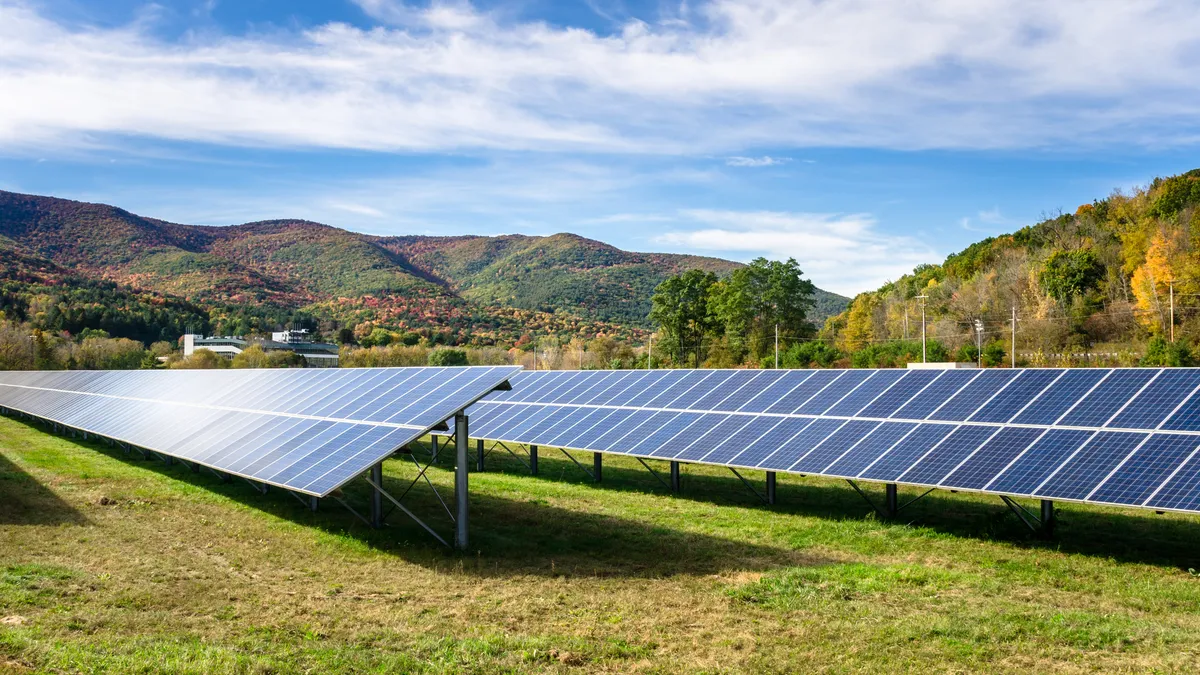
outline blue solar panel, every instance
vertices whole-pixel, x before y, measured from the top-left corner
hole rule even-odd
[[[836,416],[855,416],[865,407],[883,394],[908,374],[908,371],[898,370],[881,370],[875,372],[872,376],[830,408],[824,412],[825,415]]]
[[[773,436],[775,429],[783,425],[785,421],[794,424],[794,420],[786,420],[779,418],[765,418],[755,417],[751,423],[725,440],[718,440],[715,447],[706,455],[695,457],[696,461],[703,461],[718,464],[728,464],[737,456],[753,448],[767,448],[764,452],[771,451],[767,446]],[[681,455],[680,459],[686,458]]]
[[[829,465],[839,458],[848,450],[859,442],[881,423],[872,421],[856,420],[850,420],[828,437],[809,453],[788,469],[791,471],[805,473],[821,473]]]
[[[786,442],[811,424],[813,419],[786,418],[773,427],[759,439],[726,462],[733,465],[753,467],[774,452]]]
[[[662,422],[660,426],[649,433],[637,443],[629,446],[628,453],[647,456],[695,423],[702,417],[702,413],[685,412],[676,414]]]
[[[726,383],[734,373],[730,371],[710,371],[709,376],[694,383],[692,387],[682,393],[668,404],[669,408],[682,409],[691,408],[693,404],[712,391],[719,391],[731,393],[731,390],[724,388]],[[703,410],[711,410],[710,407]]]
[[[606,384],[597,387],[594,396],[580,402],[590,405],[622,405],[624,399],[628,398],[628,392],[637,391],[643,386],[643,382],[652,375],[650,371],[626,371],[608,379]]]
[[[623,427],[614,429],[611,434],[605,434],[596,441],[596,448],[606,451],[625,454],[651,434],[659,430],[662,426],[678,416],[677,412],[668,412],[638,411]]]
[[[650,372],[648,376],[639,382],[637,386],[626,389],[619,397],[614,397],[608,404],[632,407],[644,407],[647,402],[658,396],[666,389],[683,377],[684,373],[680,371],[655,370]]]
[[[574,438],[564,440],[568,447],[583,449],[589,449],[595,447],[604,447],[599,444],[602,437],[619,429],[625,429],[630,427],[634,418],[639,415],[646,415],[646,411],[637,411],[625,409],[612,410],[612,415],[596,425],[584,431]]]
[[[1123,406],[1131,400],[1146,383],[1158,374],[1159,370],[1145,369],[1117,369],[1089,394],[1079,401],[1077,405],[1058,422],[1059,425],[1097,427],[1102,426]]]
[[[601,425],[610,420],[620,410],[604,408],[582,408],[588,412],[583,418],[578,419],[567,427],[560,426],[556,428],[557,434],[538,443],[556,447],[574,447],[573,440],[596,426]]]
[[[919,370],[907,371],[907,375],[884,393],[877,399],[857,414],[862,417],[876,417],[885,418],[889,416],[928,386],[946,371]]]
[[[1182,467],[1160,487],[1158,491],[1147,500],[1146,505],[1157,508],[1166,509],[1176,509],[1193,511],[1200,510],[1200,453],[1193,453],[1192,457],[1184,463]]]
[[[777,451],[769,455],[759,462],[757,466],[764,469],[786,470],[847,422],[843,420],[829,419],[817,419],[786,442],[778,446]]]
[[[1186,399],[1200,386],[1200,371],[1190,369],[1176,370],[1167,369],[1155,379],[1123,410],[1110,421],[1107,426],[1119,428],[1150,429],[1156,428]]]
[[[699,371],[592,372],[581,378],[567,374],[532,379],[544,393],[574,405],[548,410],[524,405],[516,414],[479,404],[477,429],[483,432],[534,433],[539,445],[628,452],[641,456],[792,472],[1055,498],[1127,504],[1131,501],[1191,503],[1181,490],[1200,489],[1200,463],[1183,464],[1195,449],[1182,436],[1155,438],[1136,454],[1132,450],[1160,422],[1163,430],[1200,424],[1200,390],[1200,370],[1169,370],[1151,382],[1157,370],[1120,370],[1007,369],[1003,370]],[[285,441],[308,429],[284,426],[271,431]],[[379,395],[384,382],[363,382],[359,396]],[[612,409],[628,404],[667,409],[664,413]],[[198,437],[225,424],[216,418],[204,420]],[[1094,427],[1108,422],[1112,432],[1051,427],[1055,425]],[[1115,432],[1128,424],[1144,433]],[[918,424],[916,420],[925,417],[946,424]]]
[[[1200,436],[1155,434],[1139,448],[1097,489],[1086,498],[1094,501],[1121,504],[1140,504],[1156,490],[1192,453],[1200,444]]]
[[[1076,450],[1097,432],[1090,431],[1059,429],[1051,429],[1029,448],[1006,469],[997,476],[993,482],[984,486],[987,489],[1010,494],[1031,494],[1048,477]]]
[[[1105,479],[1112,470],[1139,445],[1148,438],[1148,434],[1125,432],[1102,432],[1097,434],[1060,467],[1034,494],[1043,497],[1053,497],[1082,500]]]
[[[790,414],[841,377],[848,371],[816,371],[806,378],[797,378],[787,390],[777,394],[775,399],[760,409],[773,414]],[[754,399],[742,410],[753,411],[751,407],[760,400]]]
[[[874,374],[872,371],[854,370],[843,371],[843,376],[830,383],[829,386],[816,393],[812,398],[794,411],[795,413],[817,415],[822,414],[865,382]]]
[[[1024,424],[1037,424],[1048,425],[1052,424],[1078,402],[1099,382],[1113,371],[1103,369],[1068,369],[1065,374],[1040,395],[1033,403],[1012,420],[1013,423]]]
[[[582,371],[566,385],[558,390],[552,400],[544,400],[544,402],[551,402],[563,404],[577,403],[581,398],[589,398],[594,394],[599,381],[610,374],[606,372],[596,371]]]
[[[989,439],[995,436],[1002,429],[998,427],[965,425],[955,430],[951,435],[934,447],[907,471],[899,476],[898,480],[908,483],[935,485],[963,461],[969,457]]]
[[[894,481],[898,476],[906,471],[918,460],[956,429],[955,425],[939,424],[925,424],[918,427],[889,449],[875,462],[858,475],[863,478],[879,480]]]
[[[985,405],[967,419],[974,422],[1007,422],[1018,414],[1049,386],[1066,372],[1062,370],[1025,370],[1008,386]]]
[[[652,397],[644,399],[645,403],[634,403],[643,407],[652,408],[671,408],[674,401],[701,382],[709,378],[718,371],[674,371],[657,386],[657,393]],[[635,396],[634,399],[641,400]]]
[[[970,417],[973,413],[1001,391],[1024,371],[1010,370],[983,370],[981,374],[957,393],[938,409],[928,416],[927,419],[938,420],[963,421]]]
[[[581,407],[570,407],[561,409],[556,413],[545,418],[538,424],[511,435],[512,440],[521,443],[548,444],[578,423],[593,414],[593,410]]]
[[[920,420],[924,419],[947,401],[955,394],[985,371],[979,370],[953,370],[943,372],[942,375],[910,401],[889,417],[896,419],[903,419]]]
[[[916,423],[898,422],[886,422],[877,427],[867,436],[824,470],[823,474],[842,477],[855,477],[916,428]]]
[[[492,431],[492,438],[513,440],[517,436],[527,433],[529,429],[545,420],[550,420],[562,413],[563,409],[555,406],[522,405],[514,406],[514,414],[508,419],[496,426]]]
[[[657,457],[673,457],[684,449],[691,445],[710,431],[729,416],[716,414],[705,414],[669,440],[656,447],[649,448],[647,454]]]
[[[970,489],[982,489],[990,482],[1014,459],[1032,445],[1047,430],[1034,428],[1010,427],[1001,430],[987,441],[955,470],[940,481],[940,485],[953,488]]]
[[[737,435],[744,429],[755,422],[755,417],[743,415],[732,415],[727,417],[701,437],[686,447],[682,447],[670,456],[680,459],[693,460],[701,460],[725,441]]]
[[[689,409],[724,411],[735,411],[755,395],[761,392],[763,388],[782,376],[783,371],[752,370],[739,370],[733,372],[720,386],[711,388],[702,396],[688,406]]]

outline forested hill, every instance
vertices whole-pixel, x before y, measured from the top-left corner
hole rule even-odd
[[[135,299],[187,308],[169,325],[198,323],[194,312],[203,307],[209,314],[207,328],[220,334],[264,331],[297,319],[345,327],[373,326],[420,332],[439,342],[484,344],[514,342],[526,333],[572,335],[630,335],[647,327],[653,287],[669,276],[694,267],[725,274],[739,263],[697,256],[632,253],[574,235],[479,237],[374,237],[304,220],[276,220],[224,227],[180,225],[142,216],[111,206],[0,191],[0,251],[6,255],[0,308],[22,319],[46,306],[64,307],[62,291],[90,282]],[[840,311],[849,300],[823,292],[818,299],[817,321]]]
[[[1149,351],[1152,358],[1171,364],[1188,362],[1200,339],[1200,172],[1200,168],[1174,177],[1157,179],[1131,194],[1117,193],[1009,234],[986,239],[948,257],[941,265],[925,265],[875,291],[859,295],[844,313],[828,322],[823,334],[847,353],[903,337],[906,311],[909,337],[919,338],[919,296],[925,294],[931,334],[952,350],[975,342],[974,322],[983,322],[983,342],[992,344],[994,353],[1011,353],[1011,320],[1013,307],[1018,315],[1016,353],[1029,364],[1100,359],[1120,363],[1135,363]],[[1163,347],[1172,334],[1172,320],[1177,347]],[[1174,319],[1171,312],[1172,290],[1174,295]]]

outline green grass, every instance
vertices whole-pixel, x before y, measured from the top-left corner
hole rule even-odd
[[[672,497],[636,463],[607,457],[603,484],[592,484],[573,464],[543,448],[542,476],[532,477],[502,449],[491,454],[488,473],[472,473],[472,551],[461,555],[444,550],[397,512],[383,531],[370,530],[330,499],[314,514],[281,490],[258,495],[243,483],[222,484],[210,474],[127,456],[102,444],[54,437],[19,420],[0,420],[0,672],[173,673],[477,672],[495,673],[550,672],[1190,672],[1200,663],[1200,576],[1200,522],[1185,516],[1060,504],[1057,539],[1037,540],[994,497],[936,492],[906,509],[900,522],[881,522],[845,483],[781,475],[778,506],[766,508],[726,471],[686,466],[683,495]],[[426,486],[420,485],[403,501],[448,535],[451,525]],[[416,474],[408,459],[387,462],[387,488],[398,496]],[[346,500],[362,512],[368,495],[362,483],[346,490]],[[449,493],[452,472],[440,465],[428,475]]]

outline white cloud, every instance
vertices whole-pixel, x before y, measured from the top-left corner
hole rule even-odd
[[[731,156],[726,159],[726,165],[733,167],[737,167],[754,168],[781,165],[791,161],[788,157],[779,158],[769,156],[755,157]]]
[[[24,0],[0,0],[0,147],[11,151],[72,146],[101,136],[155,138],[230,144],[405,151],[481,148],[732,154],[749,147],[834,145],[898,148],[998,148],[1072,144],[1119,143],[1167,146],[1200,140],[1200,72],[1200,3],[1196,0],[974,0],[857,0],[710,0],[626,23],[612,36],[539,22],[515,22],[459,2],[416,7],[393,0],[356,0],[383,25],[370,31],[335,23],[302,32],[234,37],[197,33],[171,44],[154,37],[152,13],[124,27],[76,27],[53,22]]]
[[[385,212],[379,209],[364,204],[340,202],[329,202],[329,206],[334,209],[354,214],[368,216],[374,218],[382,218],[388,216]]]
[[[865,214],[840,215],[763,211],[691,210],[681,213],[693,227],[669,232],[653,239],[657,243],[691,252],[705,252],[744,260],[758,256],[779,259],[794,257],[809,278],[820,287],[850,296],[862,291],[873,289],[912,270],[917,264],[940,261],[941,256],[931,249],[909,238],[888,235],[877,230],[874,218]]]

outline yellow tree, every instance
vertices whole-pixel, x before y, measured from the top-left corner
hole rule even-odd
[[[863,348],[872,343],[876,338],[874,315],[879,302],[878,297],[872,293],[863,293],[856,297],[850,306],[846,316],[846,324],[841,333],[841,348],[847,352],[853,352]]]
[[[1139,322],[1151,331],[1157,334],[1167,331],[1169,320],[1169,307],[1166,299],[1169,293],[1169,287],[1174,278],[1171,261],[1172,241],[1161,230],[1154,235],[1146,252],[1144,262],[1135,270],[1131,280],[1132,289],[1136,298]]]

